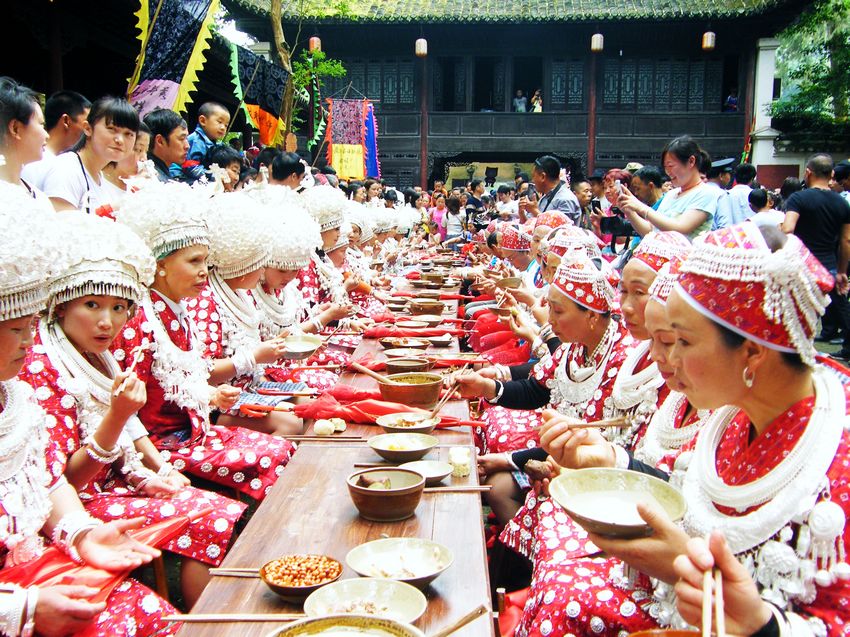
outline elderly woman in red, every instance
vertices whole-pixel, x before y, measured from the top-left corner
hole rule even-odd
[[[48,313],[40,322],[35,342],[20,377],[34,388],[37,401],[57,423],[49,431],[48,468],[55,479],[63,475],[79,493],[87,511],[100,520],[119,520],[131,516],[144,516],[148,523],[159,522],[176,514],[191,516],[211,507],[217,513],[198,517],[183,534],[162,547],[181,556],[181,581],[184,599],[191,608],[209,579],[207,564],[217,566],[225,555],[234,527],[247,505],[188,486],[189,481],[161,458],[135,414],[145,403],[145,386],[133,372],[121,372],[109,349],[113,338],[121,330],[143,294],[144,285],[152,279],[155,264],[143,241],[126,226],[92,215],[73,212],[56,219],[57,230],[69,237],[58,257],[59,271],[49,284]]]
[[[527,635],[559,633],[614,635],[656,625],[673,626],[699,623],[700,596],[692,587],[716,556],[725,576],[723,592],[727,604],[726,627],[730,633],[746,635],[846,635],[850,614],[846,602],[850,593],[850,568],[845,561],[848,503],[848,471],[847,392],[841,377],[816,361],[813,338],[833,280],[796,237],[746,223],[707,234],[682,265],[678,283],[667,302],[667,313],[677,339],[669,357],[682,392],[695,407],[716,410],[705,421],[697,437],[675,460],[671,480],[681,487],[689,506],[681,526],[674,524],[655,506],[639,505],[638,510],[654,531],[651,537],[631,541],[590,536],[604,553],[620,558],[652,579],[653,588],[616,589],[595,570],[596,583],[576,564],[573,582],[584,582],[596,594],[583,605],[576,599],[566,599],[563,612],[529,628]],[[711,556],[694,540],[713,531]],[[638,468],[636,459],[625,456],[617,465]]]
[[[44,308],[47,296],[44,282],[54,258],[54,249],[72,237],[51,237],[51,226],[37,221],[37,204],[30,203],[27,208],[9,209],[15,216],[2,216],[4,231],[0,243],[0,583],[0,633],[10,636],[29,635],[61,636],[69,634],[91,636],[174,634],[179,625],[162,622],[162,616],[175,610],[150,590],[127,578],[111,590],[73,584],[73,580],[64,585],[33,585],[33,570],[25,568],[44,555],[59,572],[74,570],[78,564],[121,574],[150,561],[158,552],[131,539],[127,532],[140,527],[142,518],[104,523],[87,515],[73,487],[61,476],[53,477],[46,467],[45,456],[49,428],[56,426],[56,418],[47,415],[34,401],[32,387],[14,378],[23,365],[32,340],[33,315]],[[45,541],[52,536],[55,555],[45,556]],[[97,596],[104,596],[106,601],[96,601]]]
[[[144,296],[136,313],[112,345],[116,359],[126,368],[133,363],[135,349],[144,346],[134,371],[146,386],[147,401],[138,415],[161,454],[180,471],[235,489],[255,499],[262,499],[284,469],[294,447],[283,439],[244,429],[210,424],[210,406],[228,409],[234,405],[239,390],[226,386],[210,388],[208,365],[195,324],[182,301],[197,296],[206,286],[209,237],[201,197],[190,188],[177,184],[152,184],[126,198],[116,216],[119,222],[127,224],[141,236],[156,259],[157,265],[149,295]],[[218,313],[204,312],[206,317],[219,321]]]

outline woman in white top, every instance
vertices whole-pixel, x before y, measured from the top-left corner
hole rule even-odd
[[[144,123],[140,122],[134,145],[127,150],[122,160],[107,165],[103,170],[104,179],[103,186],[110,195],[118,198],[122,197],[130,188],[130,181],[134,178],[138,178],[148,160],[147,155],[150,139],[150,131]]]
[[[21,172],[24,165],[41,159],[48,135],[44,127],[44,116],[35,92],[7,77],[0,77],[0,153],[4,161],[0,163],[0,187],[4,201],[6,192],[28,195],[37,200],[45,211],[52,211],[50,203],[42,193],[22,179]]]
[[[93,213],[101,206],[109,204],[113,191],[107,190],[102,170],[111,162],[118,162],[133,148],[139,127],[139,118],[137,112],[126,100],[112,97],[102,97],[92,104],[84,129],[84,137],[70,150],[57,156],[44,178],[43,187],[57,211],[80,209]]]
[[[708,156],[693,139],[686,135],[674,139],[666,145],[661,155],[664,170],[670,177],[673,189],[666,194],[656,210],[641,202],[624,185],[618,200],[619,208],[624,211],[635,230],[642,236],[654,230],[675,231],[692,238],[710,230],[716,209],[716,196],[702,180],[701,167],[708,162]]]

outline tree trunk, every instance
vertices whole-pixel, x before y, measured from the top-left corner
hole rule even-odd
[[[275,47],[280,64],[289,74],[284,93],[280,117],[283,122],[283,128],[286,133],[291,132],[291,128],[293,109],[294,89],[291,75],[292,71],[290,50],[284,36],[281,19],[282,13],[281,4],[283,0],[272,0],[270,14],[271,23]]]

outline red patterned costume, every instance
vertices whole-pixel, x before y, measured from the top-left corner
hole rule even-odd
[[[14,380],[2,383],[4,414],[8,417],[21,417],[15,426],[26,428],[26,443],[23,451],[27,458],[15,473],[0,480],[0,572],[0,579],[4,568],[14,565],[12,558],[16,547],[24,546],[37,539],[34,535],[43,525],[51,508],[47,489],[56,486],[58,480],[47,471],[45,460],[45,448],[48,442],[47,433],[56,420],[44,412],[34,400],[32,387],[21,381]],[[127,579],[116,587],[106,600],[107,606],[86,632],[86,636],[111,637],[118,635],[174,635],[181,624],[162,621],[163,616],[178,613],[171,605],[145,586],[131,579]],[[36,554],[16,563],[25,564],[35,558]],[[12,414],[12,400],[17,406]],[[27,489],[25,493],[18,492],[23,488]]]
[[[147,402],[138,415],[158,449],[178,470],[240,491],[256,499],[262,499],[288,462],[294,449],[292,444],[283,439],[236,427],[211,426],[204,410],[209,408],[201,399],[201,385],[206,383],[206,377],[197,379],[193,373],[191,381],[198,388],[196,397],[186,396],[185,387],[163,387],[160,381],[162,350],[174,346],[190,361],[202,360],[202,353],[196,349],[174,313],[155,291],[151,290],[150,299],[142,303],[135,315],[112,345],[118,363],[129,364],[132,350],[146,342],[153,344],[151,350],[146,351],[134,370],[147,387]],[[173,399],[166,399],[166,389],[173,395]],[[161,338],[170,340],[162,345],[158,342]],[[175,400],[182,400],[185,406],[180,406]]]
[[[212,507],[215,513],[198,517],[191,523],[185,533],[161,547],[165,550],[216,566],[222,561],[230,542],[235,523],[245,510],[246,505],[214,493],[188,487],[171,497],[147,497],[136,494],[124,477],[111,468],[104,467],[96,477],[78,493],[89,514],[105,521],[144,516],[146,525],[158,522],[176,515],[188,515]],[[66,390],[72,383],[57,371],[46,353],[39,334],[34,345],[30,350],[20,378],[35,389],[35,397],[48,414],[50,440],[46,452],[48,469],[54,480],[63,475],[71,455],[81,448],[82,434],[78,420],[79,405],[74,395]]]

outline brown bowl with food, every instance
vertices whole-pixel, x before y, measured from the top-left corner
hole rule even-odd
[[[273,592],[286,601],[294,603],[301,603],[315,590],[340,578],[343,568],[339,561],[329,556],[314,554],[293,554],[283,556],[267,563],[260,568],[259,575],[262,580]]]
[[[394,468],[371,468],[356,472],[348,477],[347,484],[352,501],[362,517],[368,520],[381,522],[398,521],[406,519],[412,516],[421,499],[426,479],[419,473],[411,470]]]
[[[423,280],[434,282],[441,284],[446,280],[446,274],[442,272],[432,271],[430,272],[425,272],[421,274]]]
[[[414,358],[391,358],[386,361],[386,369],[389,374],[417,372],[426,372],[430,370],[433,364],[429,359],[416,357]]]
[[[439,398],[443,380],[439,374],[419,372],[420,373],[401,373],[387,375],[388,379],[396,381],[395,383],[379,383],[378,386],[383,400],[400,403],[412,407],[434,408]]]
[[[494,307],[487,308],[491,312],[495,314],[501,318],[506,318],[510,317],[511,313],[511,308],[507,307]]]
[[[423,314],[440,314],[445,310],[445,305],[442,301],[425,299],[413,299],[408,304],[408,310],[412,315]]]

